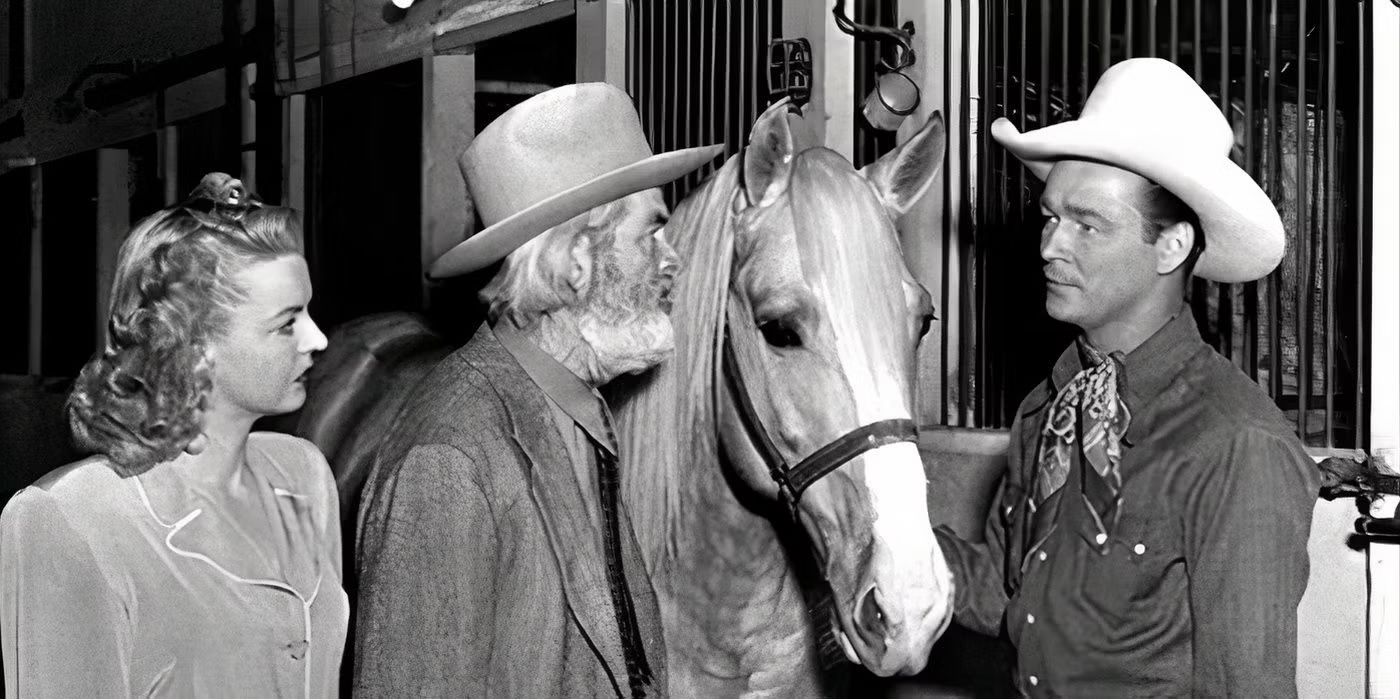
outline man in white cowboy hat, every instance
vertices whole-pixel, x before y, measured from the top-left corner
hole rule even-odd
[[[622,374],[641,372],[666,359],[673,345],[668,295],[678,262],[661,229],[669,214],[656,187],[704,165],[723,149],[720,145],[652,155],[628,95],[604,83],[551,89],[514,107],[481,132],[459,160],[470,194],[486,228],[440,257],[431,268],[432,277],[458,275],[505,261],[482,293],[491,321],[425,376],[399,414],[366,482],[359,518],[359,593],[354,674],[354,695],[420,697],[426,696],[645,697],[665,691],[665,661],[655,597],[619,496],[618,449],[607,407],[596,389]]]
[[[1273,271],[1284,253],[1283,223],[1265,193],[1229,158],[1232,130],[1208,96],[1178,66],[1154,58],[1117,63],[1102,75],[1079,119],[1020,134],[1005,118],[993,124],[992,135],[1046,184],[1040,205],[1047,220],[1040,236],[1048,314],[1083,331],[1021,405],[1011,428],[1010,466],[985,525],[985,542],[964,542],[944,528],[935,533],[956,578],[955,618],[967,627],[1007,638],[1016,649],[1016,686],[1030,696],[1296,696],[1296,609],[1308,578],[1307,540],[1320,477],[1288,422],[1262,389],[1202,341],[1184,298],[1191,276],[1232,283],[1258,279]]]

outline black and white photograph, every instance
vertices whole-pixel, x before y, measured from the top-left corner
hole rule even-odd
[[[1400,698],[1400,0],[0,0],[0,594],[0,675],[7,698],[813,698]]]

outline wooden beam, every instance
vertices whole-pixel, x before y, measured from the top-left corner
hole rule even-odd
[[[424,276],[422,295],[424,309],[429,305],[429,288],[425,276],[432,262],[440,255],[467,237],[474,220],[474,211],[457,164],[459,157],[474,137],[475,54],[434,56],[423,61],[423,85],[421,183],[421,271]]]
[[[42,374],[43,286],[43,167],[35,166],[30,169],[31,177],[30,200],[31,219],[30,224],[30,272],[28,334],[28,374],[37,376]]]
[[[486,40],[566,17],[574,13],[574,0],[502,0],[498,2],[479,2],[462,9],[440,22],[432,47],[435,52],[442,53],[465,49]]]
[[[575,6],[576,28],[576,81],[580,83],[589,82],[606,82],[626,91],[627,19],[627,0],[577,0]]]
[[[110,294],[119,248],[130,226],[130,202],[129,197],[128,150],[119,148],[105,148],[97,150],[96,260],[97,266],[96,332],[95,337],[100,347],[105,344]]]

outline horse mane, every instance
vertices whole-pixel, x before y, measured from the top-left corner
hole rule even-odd
[[[681,545],[676,526],[687,521],[685,490],[696,476],[696,456],[718,454],[715,384],[718,374],[719,330],[726,307],[734,244],[732,200],[739,188],[738,173],[741,156],[732,157],[717,173],[676,207],[666,228],[683,266],[675,287],[672,317],[675,333],[675,354],[671,359],[645,374],[616,381],[608,388],[609,399],[618,427],[622,465],[622,494],[649,571],[655,575],[662,561],[677,556]]]

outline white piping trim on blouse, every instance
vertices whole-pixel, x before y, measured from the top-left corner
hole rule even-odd
[[[181,548],[173,544],[172,539],[177,533],[202,514],[202,508],[197,508],[173,524],[167,523],[156,513],[146,491],[136,476],[132,480],[147,511],[157,523],[168,529],[164,542],[169,550],[179,556],[204,562],[226,577],[240,583],[274,588],[286,591],[295,596],[303,604],[303,616],[304,638],[307,644],[304,667],[304,697],[311,698],[311,618],[310,609],[319,594],[324,574],[319,574],[314,588],[309,597],[304,596],[288,583],[272,579],[246,578],[233,573],[204,554]],[[296,498],[305,498],[280,488],[274,488],[275,495]]]

